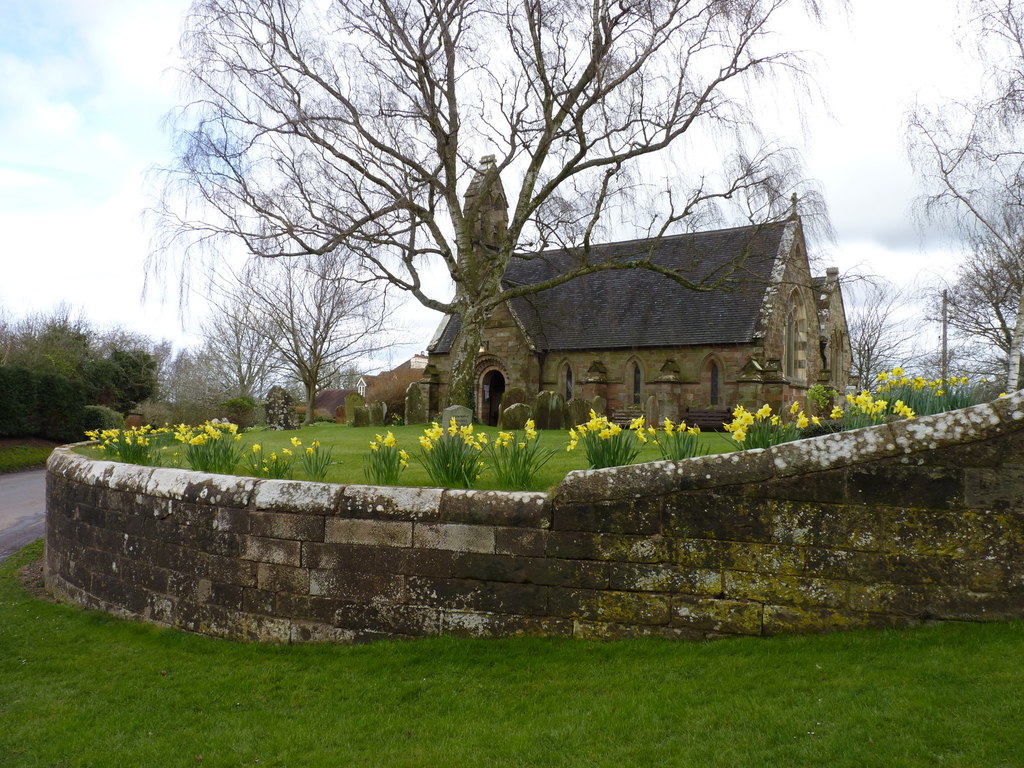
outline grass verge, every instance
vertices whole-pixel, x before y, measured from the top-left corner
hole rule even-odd
[[[52,450],[52,446],[0,445],[0,473],[14,472],[32,469],[39,469],[43,468]]]
[[[14,577],[18,568],[39,558],[42,546],[35,543],[0,565],[0,755],[4,766],[279,766],[328,767],[627,766],[1019,766],[1024,742],[1024,653],[1024,623],[953,624],[896,632],[865,632],[693,644],[643,640],[602,643],[536,639],[484,641],[445,638],[360,646],[255,646],[188,635],[38,600]]]

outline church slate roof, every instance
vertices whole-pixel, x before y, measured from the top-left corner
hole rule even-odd
[[[773,224],[667,236],[656,241],[637,240],[593,246],[590,263],[636,259],[650,253],[655,264],[675,269],[692,280],[710,280],[726,274],[732,265],[740,264],[720,288],[706,292],[692,291],[661,275],[645,269],[612,269],[580,277],[547,290],[511,300],[511,307],[535,350],[552,351],[747,343],[754,339],[765,295],[787,226],[794,223],[786,221]],[[534,284],[571,270],[581,258],[568,248],[515,257],[505,271],[505,287]],[[448,316],[431,350],[435,354],[448,354],[461,325],[457,316]]]

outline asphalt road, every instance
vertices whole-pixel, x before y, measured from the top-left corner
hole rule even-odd
[[[0,475],[0,560],[4,559],[25,545],[43,536],[45,531],[45,470],[34,470]]]

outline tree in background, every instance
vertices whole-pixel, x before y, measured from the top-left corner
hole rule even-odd
[[[298,257],[282,260],[257,260],[251,262],[234,283],[219,286],[218,293],[228,306],[247,305],[250,311],[237,315],[250,324],[248,330],[262,338],[267,350],[302,387],[306,406],[305,423],[311,423],[314,415],[313,405],[317,391],[354,363],[390,345],[390,340],[385,335],[387,308],[385,293],[374,283],[367,284],[352,277],[359,272],[342,251],[320,256]]]
[[[979,237],[974,243],[974,251],[957,269],[955,281],[945,292],[945,313],[941,291],[932,295],[929,304],[930,319],[941,322],[944,314],[953,338],[950,357],[956,363],[949,369],[955,373],[969,373],[976,377],[987,377],[1005,380],[1009,370],[1009,357],[1017,314],[1020,303],[1024,276],[1015,260],[998,241]]]
[[[472,405],[475,363],[485,319],[500,304],[601,269],[655,269],[687,290],[712,290],[730,278],[730,270],[699,278],[664,269],[653,262],[654,245],[620,261],[598,259],[591,246],[624,222],[638,222],[630,237],[699,229],[718,221],[761,223],[788,216],[790,194],[802,186],[794,153],[761,137],[747,91],[805,75],[799,56],[776,49],[775,23],[787,11],[820,17],[819,0],[763,0],[628,2],[620,0],[426,0],[420,3],[362,0],[326,4],[296,0],[194,0],[181,48],[191,103],[179,112],[178,164],[167,172],[160,218],[166,229],[165,247],[182,246],[184,276],[197,246],[215,254],[218,234],[239,242],[252,254],[271,257],[330,254],[343,246],[357,254],[366,275],[410,293],[425,307],[460,317],[462,331],[452,353],[450,401]],[[501,278],[512,255],[553,246],[574,248],[576,266],[537,285],[504,285]],[[509,209],[507,227],[492,219],[495,206]],[[448,273],[447,286],[430,279],[432,269]],[[802,196],[805,215],[816,200],[809,189]],[[475,159],[486,152],[495,158],[478,168]],[[478,179],[471,196],[463,196],[472,178]]]
[[[274,345],[268,336],[265,323],[255,314],[260,303],[254,303],[245,295],[244,286],[237,286],[238,290],[233,289],[220,295],[213,311],[201,326],[200,333],[204,341],[203,350],[206,361],[211,365],[211,373],[224,383],[233,398],[261,399],[276,381],[281,371],[283,364]]]
[[[926,218],[947,224],[963,238],[967,259],[994,258],[1010,270],[1005,279],[1019,284],[1024,271],[1024,3],[1020,0],[970,0],[964,3],[980,57],[985,66],[985,79],[975,99],[944,104],[934,107],[918,106],[910,115],[908,136],[912,160],[929,188],[921,207]],[[1013,310],[1007,349],[1007,389],[1017,389],[1020,383],[1021,344],[1024,339],[1024,305],[1019,296]]]
[[[876,382],[878,374],[898,366],[912,366],[918,359],[915,342],[919,336],[919,324],[908,315],[911,301],[906,291],[885,280],[878,278],[867,278],[846,287],[849,305],[848,322],[852,359],[851,371],[863,387],[870,387]]]

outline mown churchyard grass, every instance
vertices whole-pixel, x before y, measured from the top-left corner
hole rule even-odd
[[[272,430],[256,429],[243,433],[239,442],[243,449],[243,459],[235,472],[248,475],[246,458],[252,455],[253,445],[259,445],[259,455],[266,461],[272,454],[280,458],[289,450],[295,458],[292,473],[293,479],[305,479],[298,456],[316,440],[323,448],[332,448],[332,461],[325,478],[327,482],[346,484],[363,484],[367,482],[363,467],[364,459],[377,435],[385,436],[388,431],[392,432],[398,447],[414,455],[419,451],[419,439],[424,433],[424,425],[393,427],[356,427],[326,423],[317,423],[297,430]],[[588,468],[587,460],[581,451],[566,451],[570,435],[565,429],[538,432],[539,445],[543,448],[556,448],[556,452],[537,475],[534,490],[552,489],[571,470]],[[431,482],[426,469],[418,461],[409,461],[409,466],[401,472],[398,484],[404,486],[431,486]],[[736,446],[722,433],[703,433],[698,437],[711,453],[735,450]],[[182,444],[171,442],[164,452],[164,463],[186,466]],[[641,462],[662,460],[657,446],[647,442],[636,461]],[[499,489],[498,480],[491,471],[485,471],[475,486],[479,489]],[[112,458],[95,449],[81,448],[81,453],[96,458]],[[478,427],[477,432],[485,432],[492,442],[498,435],[499,429]],[[293,439],[300,441],[302,445],[296,446]]]
[[[548,639],[478,640],[443,638],[352,646],[262,646],[194,636],[48,602],[30,594],[15,577],[19,568],[40,558],[41,542],[0,563],[0,759],[5,767],[71,766],[339,767],[622,766],[788,766],[1018,766],[1024,746],[1024,721],[1020,693],[1024,685],[1024,623],[952,624],[899,631],[862,631],[820,636],[736,639],[705,643],[635,640],[602,643]]]

